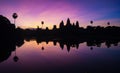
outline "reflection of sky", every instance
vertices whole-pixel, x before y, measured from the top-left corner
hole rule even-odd
[[[93,0],[1,0],[0,3],[0,14],[7,16],[13,23],[13,20],[11,16],[13,12],[14,12],[18,13],[19,17],[17,20],[17,26],[28,27],[37,27],[35,26],[42,24],[40,23],[43,19],[45,22],[45,23],[44,27],[48,26],[46,27],[52,28],[53,25],[58,25],[61,20],[65,20],[64,21],[69,17],[70,18],[72,22],[79,19],[81,26],[86,26],[84,25],[89,24],[89,21],[92,20],[97,21],[94,23],[99,24],[104,24],[108,22],[109,20],[111,23],[112,24],[117,24],[117,26],[120,22],[120,5],[120,1],[118,0],[99,0],[101,1]]]

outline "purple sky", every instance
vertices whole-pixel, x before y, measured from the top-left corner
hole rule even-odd
[[[17,19],[16,26],[19,26],[24,28],[29,27],[37,27],[39,25],[41,28],[41,21],[45,21],[44,28],[47,27],[52,28],[54,24],[58,26],[62,19],[63,20],[66,22],[67,18],[70,18],[72,23],[78,20],[80,24],[80,26],[84,26],[82,27],[89,25],[90,20],[93,20],[94,22],[93,26],[94,25],[101,25],[105,26],[108,21],[111,22],[111,25],[119,25],[120,23],[120,1],[118,0],[99,0],[101,1],[95,0],[1,0],[0,3],[0,14],[5,16],[9,18],[12,23],[13,23],[13,19],[11,15],[15,12],[17,13],[19,17]]]

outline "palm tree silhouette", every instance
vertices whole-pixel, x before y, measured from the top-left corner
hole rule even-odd
[[[15,23],[15,19],[18,17],[17,13],[13,13],[12,17],[14,18],[14,25]]]
[[[93,21],[91,19],[90,24],[93,24]]]
[[[107,25],[110,25],[110,22],[107,22]]]
[[[45,21],[41,21],[42,26],[41,29],[42,29],[44,22]]]

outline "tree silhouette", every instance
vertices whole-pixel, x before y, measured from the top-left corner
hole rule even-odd
[[[44,22],[45,21],[41,21],[41,25],[42,25],[41,29],[42,29]]]
[[[90,24],[93,24],[93,21],[91,19]]]
[[[107,25],[110,25],[110,22],[107,22]]]
[[[17,13],[13,13],[12,17],[14,18],[14,25],[15,23],[15,19],[18,17]]]

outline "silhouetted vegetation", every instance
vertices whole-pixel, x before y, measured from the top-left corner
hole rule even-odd
[[[6,40],[8,36],[11,37],[12,37],[13,34],[14,36],[15,29],[15,25],[10,23],[10,21],[5,17],[1,15],[0,16],[0,27],[1,25],[0,31],[1,35],[0,36],[2,38],[6,38]]]
[[[10,24],[12,23],[5,17],[1,15],[0,16],[0,27],[1,25],[0,31],[0,35],[1,33],[0,38],[0,43],[1,41],[0,46],[0,55],[1,53],[0,58],[0,62],[4,61],[5,60],[10,56],[12,51],[15,51],[17,45],[19,48],[23,43],[24,45],[24,38],[23,38],[21,33],[22,29],[21,28],[21,32],[20,29],[16,28],[18,29],[16,29],[14,24]],[[16,18],[16,16],[13,17]],[[17,61],[17,60],[15,57],[16,61]]]

